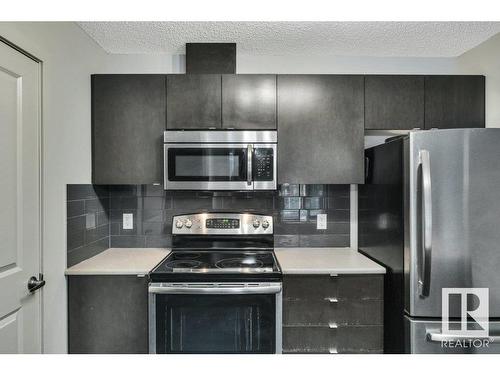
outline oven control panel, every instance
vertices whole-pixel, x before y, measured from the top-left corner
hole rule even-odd
[[[220,213],[204,213],[174,216],[172,226],[172,234],[210,235],[223,234],[237,235],[260,234],[273,234],[273,217],[268,215],[262,215],[247,213]]]
[[[240,220],[238,219],[224,218],[210,218],[205,220],[205,227],[209,229],[239,229],[240,227]]]

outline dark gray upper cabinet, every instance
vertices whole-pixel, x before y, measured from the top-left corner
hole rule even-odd
[[[217,74],[190,74],[186,75],[167,75],[167,129],[216,129],[221,128],[221,75]]]
[[[278,183],[324,184],[337,184],[364,183],[364,160],[363,156],[364,140],[364,77],[344,75],[278,75],[278,140],[279,144],[278,161]]]
[[[276,129],[276,75],[222,75],[222,124],[223,128],[245,129]]]
[[[485,127],[485,76],[425,76],[425,128],[464,128]]]
[[[165,75],[92,75],[92,183],[97,184],[145,184],[161,182],[163,174],[162,141],[162,133],[165,128],[166,109]]]
[[[424,128],[424,76],[397,75],[374,75],[372,76],[365,76],[365,129],[389,129],[396,130],[405,129]]]

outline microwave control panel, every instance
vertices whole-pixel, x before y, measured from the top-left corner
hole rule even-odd
[[[253,181],[272,181],[274,174],[273,166],[274,164],[274,160],[273,149],[269,148],[255,148],[253,158]]]

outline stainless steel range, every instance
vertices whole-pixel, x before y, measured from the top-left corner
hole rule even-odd
[[[273,251],[273,217],[246,213],[199,213],[173,217],[172,227],[172,253],[151,272],[150,276],[151,282],[149,287],[150,353],[281,353],[281,302],[282,294],[281,271]]]

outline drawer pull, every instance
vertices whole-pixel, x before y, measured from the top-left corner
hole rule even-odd
[[[328,325],[330,329],[336,329],[338,328],[338,324],[336,323],[329,323]]]
[[[331,272],[330,277],[338,277],[338,274],[334,273],[332,273]]]
[[[325,299],[325,300],[331,303],[338,303],[338,299],[335,297],[328,297],[326,298]]]
[[[337,348],[330,348],[329,351],[330,354],[338,354],[338,352]]]

